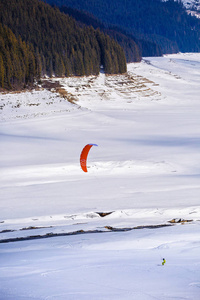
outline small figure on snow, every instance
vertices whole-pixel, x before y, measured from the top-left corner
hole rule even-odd
[[[162,264],[163,266],[166,262],[165,258],[163,258]]]

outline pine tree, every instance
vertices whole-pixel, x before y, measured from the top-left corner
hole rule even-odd
[[[1,53],[0,56],[0,87],[4,88],[4,80],[5,72],[3,60]]]

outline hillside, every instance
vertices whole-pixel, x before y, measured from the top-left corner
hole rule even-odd
[[[180,51],[183,52],[196,52],[200,51],[200,21],[196,18],[188,14],[184,6],[181,2],[172,0],[167,1],[155,0],[132,0],[128,1],[120,0],[119,1],[109,0],[105,3],[100,0],[92,1],[94,0],[79,0],[75,1],[71,0],[47,0],[48,3],[60,6],[64,5],[91,13],[106,25],[110,25],[117,26],[139,39],[146,39],[147,41],[151,41],[159,45],[164,53],[172,53]]]
[[[156,43],[140,38],[137,39],[126,31],[121,28],[117,26],[107,26],[97,18],[90,13],[65,6],[59,7],[60,11],[68,15],[73,17],[77,21],[80,26],[85,26],[83,25],[91,26],[96,29],[98,28],[106,34],[118,42],[123,49],[124,50],[127,62],[137,62],[141,61],[141,56],[161,56],[162,52],[161,48]]]
[[[38,0],[15,0],[11,1],[3,0],[0,3],[0,22],[3,26],[7,26],[14,34],[17,38],[29,44],[33,48],[34,54],[37,58],[38,67],[41,71],[41,75],[58,76],[85,75],[94,74],[98,74],[102,64],[105,72],[110,74],[115,73],[122,73],[126,71],[126,61],[124,52],[117,42],[116,42],[107,35],[103,33],[99,30],[95,30],[91,27],[82,27],[78,26],[75,20],[67,15]],[[1,33],[1,39],[6,38]],[[3,63],[6,64],[5,58]]]
[[[28,85],[33,85],[34,79],[40,76],[40,71],[38,61],[33,49],[31,46],[22,41],[20,37],[17,38],[9,28],[0,24],[0,88],[13,88],[18,89]]]

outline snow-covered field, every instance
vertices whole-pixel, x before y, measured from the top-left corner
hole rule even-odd
[[[0,95],[0,168],[0,300],[22,300],[121,299],[158,300],[175,299],[200,300],[200,115],[200,54],[177,54],[156,58],[145,58],[141,63],[129,64],[127,75],[105,76],[102,72],[99,76],[59,79],[64,88],[76,101],[72,104],[54,92],[41,89],[30,92]],[[91,148],[88,159],[88,173],[84,173],[80,168],[79,159],[82,148],[89,143],[95,143],[99,146]],[[162,266],[162,258],[166,258],[166,264]]]

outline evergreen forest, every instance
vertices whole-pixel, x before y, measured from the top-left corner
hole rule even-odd
[[[200,19],[192,16],[187,13],[185,8],[180,0],[117,0],[109,0],[105,1],[99,0],[44,0],[59,7],[65,6],[86,12],[88,12],[98,18],[107,27],[116,26],[134,38],[140,49],[142,56],[152,56],[152,50],[150,42],[154,45],[157,44],[158,48],[161,48],[162,53],[191,52],[200,52]]]
[[[21,38],[17,38],[11,30],[7,27],[0,24],[0,88],[8,88],[6,89],[15,88],[22,88],[28,85],[32,85],[35,79],[39,77],[41,71],[37,62],[37,58],[34,51],[33,47],[23,42]]]
[[[81,26],[85,26],[83,25],[91,26],[96,29],[98,28],[113,39],[118,42],[123,49],[124,50],[127,62],[137,62],[141,61],[142,56],[162,56],[162,50],[160,46],[154,42],[143,39],[136,39],[133,35],[129,34],[121,28],[117,26],[107,26],[102,22],[91,14],[87,12],[78,10],[70,7],[62,6],[58,8],[66,14],[72,16],[77,22]]]
[[[60,77],[65,76],[80,76],[94,74],[98,74],[102,65],[106,74],[126,73],[126,62],[136,62],[141,61],[141,57],[150,56],[159,56],[166,53],[187,52],[200,52],[200,20],[187,14],[181,1],[169,0],[165,1],[159,0],[109,0],[105,2],[99,0],[0,0],[0,88],[8,89],[25,87],[31,85],[43,75]]]
[[[102,64],[106,74],[110,74],[126,72],[126,60],[123,48],[112,38],[105,33],[90,26],[81,26],[70,16],[62,12],[58,8],[54,8],[47,4],[37,0],[0,0],[0,88],[11,88],[24,85],[31,84],[37,79],[44,75],[50,76],[54,75],[58,77],[63,76],[78,76],[94,74],[98,74]]]

